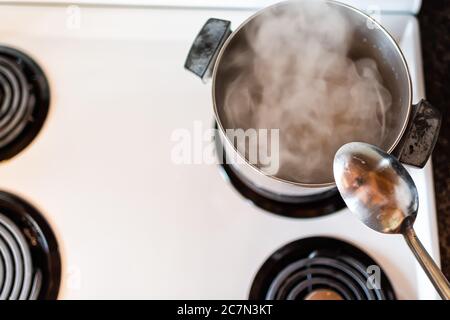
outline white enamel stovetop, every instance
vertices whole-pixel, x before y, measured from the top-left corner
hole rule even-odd
[[[125,5],[103,7],[95,5],[72,7],[60,4],[52,5],[12,4],[0,4],[0,44],[13,46],[27,52],[42,66],[50,82],[52,94],[51,112],[43,130],[33,144],[13,159],[0,165],[0,188],[22,196],[40,209],[56,231],[62,249],[63,281],[60,298],[246,298],[255,272],[271,253],[288,242],[307,236],[326,235],[346,240],[362,248],[378,261],[390,277],[399,298],[435,298],[436,294],[400,236],[380,235],[366,228],[345,210],[322,218],[306,220],[284,218],[259,210],[247,202],[223,179],[215,165],[176,165],[171,162],[172,132],[179,127],[192,130],[194,121],[200,120],[206,129],[213,121],[210,89],[183,69],[185,57],[194,37],[208,17],[230,19],[235,27],[254,11],[247,9],[219,9],[142,6],[129,7]],[[418,25],[413,15],[383,15],[381,21],[393,34],[403,49],[412,73],[415,101],[424,96],[424,90]],[[424,170],[410,170],[419,189],[421,205],[416,225],[418,234],[435,259],[439,258],[431,167],[429,163]],[[79,15],[73,20],[74,10]]]

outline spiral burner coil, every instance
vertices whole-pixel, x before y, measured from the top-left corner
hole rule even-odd
[[[24,149],[35,137],[40,130],[44,122],[48,112],[49,102],[49,89],[47,81],[41,69],[32,59],[21,52],[8,47],[0,46],[0,160],[9,159]]]
[[[256,276],[251,289],[250,299],[283,300],[316,300],[320,299],[335,300],[392,300],[396,298],[389,280],[376,262],[362,251],[351,245],[342,241],[330,238],[315,237],[295,241],[276,251],[263,265]]]
[[[32,207],[21,199],[5,192],[0,192],[0,300],[22,300],[55,299],[59,290],[60,274],[60,259],[56,240],[49,226],[38,212]]]

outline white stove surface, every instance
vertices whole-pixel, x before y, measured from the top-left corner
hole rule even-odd
[[[22,196],[42,211],[57,233],[63,260],[63,282],[59,298],[188,298],[246,299],[255,273],[268,256],[284,244],[303,237],[325,235],[345,240],[363,249],[378,261],[389,277],[399,299],[433,299],[438,297],[401,236],[387,236],[369,230],[345,210],[325,217],[308,220],[285,218],[260,210],[245,200],[223,179],[216,165],[175,165],[171,160],[171,133],[180,127],[192,130],[194,121],[201,121],[205,129],[212,125],[213,118],[210,89],[183,69],[184,59],[195,36],[208,17],[230,19],[234,28],[253,12],[245,10],[146,8],[79,6],[80,19],[73,23],[73,9],[65,6],[0,4],[0,44],[12,46],[28,53],[42,66],[50,82],[52,97],[50,114],[43,129],[31,146],[11,160],[0,164],[0,188]],[[403,49],[412,74],[415,102],[424,95],[418,26],[414,17],[407,15],[382,15],[381,21],[393,34]],[[419,190],[421,202],[416,227],[418,235],[435,260],[439,260],[432,175],[429,163],[424,170],[410,169]]]

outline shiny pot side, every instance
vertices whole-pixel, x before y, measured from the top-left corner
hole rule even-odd
[[[415,166],[422,167],[427,161],[436,141],[440,125],[440,112],[424,101],[412,106],[412,93],[410,75],[404,58],[398,46],[386,30],[369,16],[352,7],[329,0],[328,5],[333,5],[344,14],[354,27],[355,30],[349,55],[353,58],[369,57],[377,62],[385,84],[391,93],[393,102],[390,110],[386,115],[389,134],[379,147],[395,155],[404,163]],[[220,134],[220,138],[228,158],[233,169],[250,184],[275,195],[284,195],[292,197],[302,197],[323,193],[335,187],[334,181],[323,183],[306,183],[284,180],[274,176],[267,175],[249,162],[239,153],[234,145],[226,136],[225,129],[229,127],[224,119],[224,100],[227,87],[234,75],[240,71],[229,67],[227,63],[232,57],[248,47],[245,30],[253,23],[259,23],[275,10],[283,10],[296,3],[288,1],[261,10],[241,24],[233,33],[230,29],[230,22],[218,19],[209,19],[196,38],[186,61],[186,68],[205,80],[212,74],[213,83],[212,88],[214,111]]]

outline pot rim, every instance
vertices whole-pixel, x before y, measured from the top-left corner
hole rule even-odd
[[[286,180],[272,175],[268,175],[248,161],[237,149],[233,143],[228,139],[226,134],[217,109],[216,97],[215,93],[216,81],[219,66],[224,53],[229,44],[238,33],[242,29],[252,20],[266,11],[287,4],[296,2],[296,0],[286,0],[263,8],[259,10],[240,24],[236,30],[231,33],[222,46],[218,54],[214,65],[212,77],[212,94],[214,114],[218,127],[223,135],[228,146],[231,147],[240,159],[253,170],[262,175],[281,183],[303,187],[314,188],[320,188],[334,186],[336,182],[314,183],[305,183]],[[393,37],[383,26],[370,16],[362,11],[352,6],[333,0],[324,0],[328,4],[335,5],[343,7],[358,14],[371,21],[371,23],[384,33],[388,41],[391,43],[401,60],[408,80],[408,93],[407,106],[408,110],[404,119],[402,127],[396,139],[386,152],[390,154],[400,142],[407,128],[412,108],[412,86],[410,74],[405,57]]]

